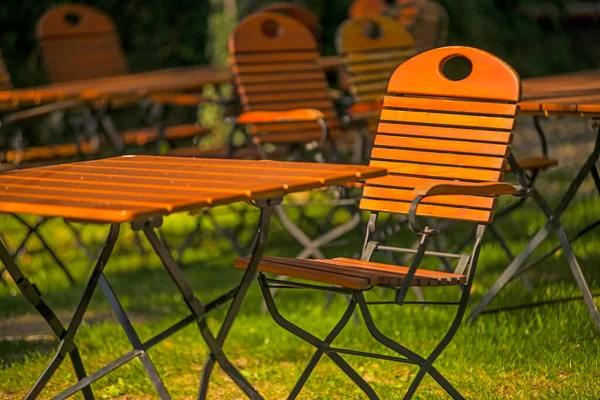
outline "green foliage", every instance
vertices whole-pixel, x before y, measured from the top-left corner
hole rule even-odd
[[[132,71],[148,70],[165,67],[206,63],[205,48],[207,41],[207,22],[210,10],[209,0],[178,0],[174,1],[156,0],[81,0],[72,2],[87,4],[107,12],[115,21]],[[39,53],[36,46],[35,31],[36,20],[47,10],[54,6],[66,2],[58,0],[1,0],[0,5],[0,45],[16,86],[28,86],[45,82],[45,76]]]

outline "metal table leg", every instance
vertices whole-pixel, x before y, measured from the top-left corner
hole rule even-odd
[[[553,211],[545,199],[534,189],[532,189],[533,199],[546,216],[547,222],[543,228],[535,234],[522,253],[515,258],[496,281],[492,287],[484,296],[470,314],[469,320],[473,321],[484,312],[487,306],[506,284],[511,281],[514,277],[528,269],[525,263],[551,232],[555,232],[559,238],[560,246],[563,250],[571,269],[572,274],[582,293],[584,301],[597,328],[600,329],[600,315],[592,294],[583,275],[577,259],[571,246],[572,239],[568,238],[560,221],[562,215],[579,189],[585,178],[590,174],[593,178],[597,189],[600,195],[600,177],[596,167],[596,163],[600,157],[600,127],[598,127],[594,149],[571,183],[568,189],[561,199],[557,207]],[[588,227],[581,232],[589,232]],[[579,233],[575,238],[582,237]],[[591,225],[596,226],[597,222]],[[553,249],[552,254],[557,250]],[[544,255],[541,259],[545,259]]]
[[[224,365],[220,359],[223,355],[221,349],[239,311],[243,300],[257,272],[259,262],[264,251],[268,234],[269,223],[273,208],[277,206],[281,203],[281,199],[272,199],[255,205],[261,209],[258,231],[251,249],[251,258],[248,266],[243,276],[236,294],[230,306],[227,314],[215,341],[214,345],[215,349],[211,348],[211,353],[205,362],[203,369],[198,397],[200,399],[205,399],[207,395],[211,374],[216,360],[220,365],[245,392],[250,398],[259,399],[262,397],[255,391],[248,391],[237,382],[232,373],[234,371],[239,374],[231,365]],[[245,382],[244,378],[241,379]]]

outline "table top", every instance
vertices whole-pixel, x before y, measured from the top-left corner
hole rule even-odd
[[[600,117],[600,70],[591,70],[557,75],[526,79],[522,80],[522,100],[519,104],[520,113],[528,115],[566,115],[595,118]]]
[[[279,197],[285,194],[387,175],[384,168],[353,165],[295,162],[280,162],[265,160],[202,159],[156,156],[122,156],[106,159],[11,171],[0,174],[0,212],[32,214],[51,217],[57,217],[86,222],[113,223],[126,222],[183,211],[194,211],[210,206],[229,204],[234,202]]]
[[[144,96],[157,93],[189,91],[198,90],[209,84],[217,85],[231,82],[232,76],[229,68],[210,66],[201,66],[174,68],[103,78],[84,80],[33,87],[0,91],[0,106],[7,105],[24,104],[28,105],[83,98],[90,100],[123,96]],[[325,71],[334,70],[342,63],[338,56],[326,56],[319,59],[320,63]]]

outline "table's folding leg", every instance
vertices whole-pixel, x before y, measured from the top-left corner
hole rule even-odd
[[[227,336],[240,309],[244,298],[256,274],[259,262],[263,254],[267,239],[270,219],[273,208],[278,206],[281,202],[281,199],[272,199],[255,204],[261,209],[258,230],[250,251],[251,257],[247,268],[242,278],[237,292],[229,308],[226,316],[222,324],[216,339],[216,345],[220,352]],[[216,360],[223,367],[219,359],[219,354],[214,352],[211,348],[211,353],[205,362],[203,369],[202,374],[198,397],[200,399],[205,399],[208,392],[210,377]],[[257,392],[251,393],[245,391],[247,395],[253,398],[261,398]],[[231,376],[231,374],[224,368],[227,373]]]
[[[596,325],[600,330],[600,316],[592,294],[585,280],[576,257],[570,244],[572,240],[568,238],[560,221],[561,216],[572,200],[587,176],[591,175],[600,195],[600,177],[595,165],[600,157],[600,129],[599,127],[594,148],[592,152],[571,183],[556,208],[552,210],[545,199],[534,189],[532,189],[532,198],[547,217],[547,223],[530,241],[526,247],[509,265],[472,311],[468,319],[473,322],[479,315],[483,313],[488,305],[504,286],[510,282],[514,277],[528,268],[525,264],[527,260],[553,230],[559,238],[560,246],[564,252],[572,272],[573,276],[581,291],[585,302]],[[587,232],[589,227],[580,232]],[[582,235],[578,233],[577,238]],[[555,253],[554,249],[550,252]]]
[[[164,400],[170,400],[171,398],[155,367],[134,327],[104,274],[100,278],[99,284],[117,319],[121,325],[129,340],[135,350],[140,350],[139,358],[151,382],[160,398]]]
[[[244,392],[250,399],[263,399],[260,395],[232,364],[223,352],[222,347],[224,340],[236,317],[246,293],[256,273],[259,261],[265,246],[272,207],[272,201],[268,200],[260,204],[261,210],[260,224],[256,239],[252,249],[254,264],[247,269],[233,299],[228,312],[216,339],[209,328],[205,317],[207,311],[205,307],[195,295],[190,285],[186,279],[180,267],[170,253],[168,249],[156,233],[155,229],[161,225],[162,221],[148,221],[141,227],[134,227],[134,229],[142,229],[147,238],[177,287],[197,323],[199,330],[211,353],[205,365],[202,376],[201,391],[204,387],[204,397],[208,388],[208,384],[215,360],[229,376]]]
[[[73,340],[82,321],[97,286],[100,278],[113,250],[119,234],[119,224],[113,224],[110,229],[106,243],[92,271],[87,284],[67,329],[60,338],[61,342],[55,356],[30,392],[33,396],[30,398],[35,398],[41,391],[59,367],[67,353],[69,353],[76,348],[75,344]],[[60,399],[60,395],[54,397]]]

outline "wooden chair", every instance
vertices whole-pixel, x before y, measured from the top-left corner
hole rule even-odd
[[[474,276],[485,226],[493,221],[497,195],[506,194],[517,196],[527,195],[527,191],[502,182],[504,169],[509,155],[515,116],[520,95],[520,82],[516,73],[505,63],[489,53],[468,47],[445,47],[422,53],[399,66],[390,80],[370,164],[388,168],[389,176],[367,180],[360,206],[364,210],[371,212],[361,259],[338,258],[315,260],[263,257],[259,265],[261,289],[271,315],[280,326],[316,347],[316,352],[287,398],[295,399],[322,356],[327,355],[371,399],[379,398],[371,387],[342,357],[343,353],[419,365],[419,369],[404,398],[411,398],[425,375],[429,373],[454,399],[463,397],[432,365],[454,336],[464,315]],[[456,315],[448,331],[430,355],[421,356],[388,337],[377,328],[364,293],[376,286],[392,289],[395,294],[393,301],[377,301],[377,304],[405,305],[422,303],[404,300],[410,286],[452,286],[460,289],[460,299],[443,303],[457,306]],[[283,317],[279,312],[269,289],[273,287],[315,289],[352,296],[348,306],[340,321],[324,340],[309,333]],[[428,241],[439,232],[432,228],[419,226],[418,217],[455,220],[477,224],[477,233],[471,252],[462,254],[431,252],[427,250]],[[373,338],[399,355],[394,357],[367,352],[333,347],[332,342],[348,322],[357,305]],[[390,247],[373,240],[379,212],[408,214],[411,229],[420,237],[418,249]],[[467,58],[473,66],[470,74],[462,80],[451,80],[443,74],[447,60],[457,57]],[[386,264],[370,261],[373,254],[378,251],[414,254],[409,266]],[[421,262],[427,256],[444,257],[456,263],[456,269],[451,273],[422,269]],[[282,281],[266,278],[265,273],[279,274],[309,282]],[[236,267],[247,268],[249,258],[241,257],[235,260]],[[454,288],[447,293],[455,296],[459,294]]]
[[[313,156],[319,161],[335,160],[337,155],[336,140],[345,141],[344,125],[338,116],[335,105],[328,92],[328,84],[323,70],[318,62],[319,56],[317,43],[311,31],[299,22],[287,16],[271,12],[259,12],[245,18],[231,34],[229,40],[229,49],[231,56],[231,66],[243,113],[232,119],[232,131],[226,154],[233,157],[243,154],[247,156],[258,154],[259,158],[272,158],[276,155],[297,160]],[[354,228],[361,221],[358,212],[349,222],[336,227],[335,234],[328,231],[314,238],[299,229],[280,206],[274,209],[281,223],[304,248],[300,255],[306,257],[322,254],[319,248]],[[246,143],[236,145],[233,137],[242,130]],[[232,236],[232,243],[239,252],[245,252],[244,245],[234,243]],[[275,147],[275,153],[268,153],[269,147]],[[200,156],[203,152],[199,151],[195,154]],[[254,149],[254,154],[247,149]]]
[[[50,80],[57,83],[70,82],[79,80],[103,78],[129,73],[126,59],[120,44],[120,40],[115,25],[108,15],[89,6],[74,4],[63,4],[48,11],[38,20],[36,33]],[[133,145],[142,146],[148,143],[164,140],[169,141],[191,138],[208,133],[210,130],[197,124],[189,124],[170,126],[165,126],[162,121],[155,126],[136,129],[118,134],[107,114],[101,114],[102,127],[116,149],[119,153],[125,145]],[[202,100],[200,96],[191,105],[187,96],[182,103],[182,96],[170,96],[163,95],[153,98],[154,103],[163,106],[171,106],[196,107]]]
[[[352,120],[366,121],[362,136],[363,142],[359,151],[363,154],[364,149],[369,147],[369,143],[372,139],[371,132],[376,132],[377,125],[382,107],[381,103],[382,97],[385,93],[389,79],[396,68],[409,58],[417,54],[412,38],[401,25],[388,17],[380,15],[369,15],[346,20],[338,29],[336,33],[336,49],[343,61],[342,73],[353,103],[346,111],[346,116]]]
[[[351,6],[349,12],[349,16],[353,18],[374,15],[386,15],[400,22],[407,30],[415,40],[415,47],[420,52],[446,45],[448,32],[448,16],[446,10],[438,3],[432,0],[394,0],[390,1],[382,0],[355,0]]]

